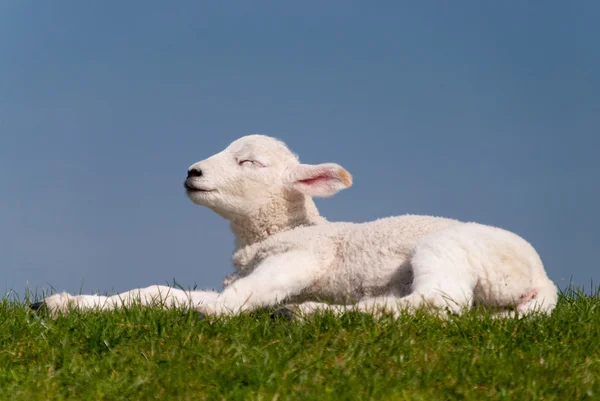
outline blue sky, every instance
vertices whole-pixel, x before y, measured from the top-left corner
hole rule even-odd
[[[551,278],[563,287],[571,279],[581,286],[600,281],[600,265],[597,260],[600,194],[600,75],[600,3],[592,1],[569,2],[477,1],[288,2],[106,1],[99,2],[11,0],[0,3],[0,285],[22,294],[25,288],[53,288],[72,292],[117,291],[175,280],[185,287],[216,288],[231,268],[233,238],[225,221],[208,210],[194,205],[185,197],[182,185],[188,165],[221,150],[234,139],[249,133],[263,133],[283,139],[306,163],[339,162],[354,175],[354,187],[317,203],[328,220],[365,221],[396,214],[430,214],[486,223],[513,230],[530,241],[539,250]]]

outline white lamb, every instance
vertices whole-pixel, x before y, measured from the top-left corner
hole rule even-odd
[[[233,258],[236,272],[225,279],[223,292],[185,291],[162,286],[154,286],[113,296],[55,294],[43,300],[50,311],[67,313],[70,307],[109,309],[135,302],[146,304],[159,302],[165,306],[192,307],[208,315],[236,314],[242,311],[286,302],[288,309],[300,314],[323,310],[340,313],[350,308],[372,313],[387,312],[397,314],[424,306],[435,312],[450,311],[459,313],[476,304],[498,310],[499,315],[509,315],[515,309],[522,315],[537,311],[549,313],[557,303],[557,289],[547,276],[539,256],[530,244],[515,234],[498,228],[437,217],[408,215],[383,219],[367,223],[329,223],[320,215],[311,197],[328,197],[352,184],[351,176],[344,168],[334,163],[315,165],[300,164],[297,157],[282,142],[266,136],[251,135],[236,140],[223,151],[190,167],[185,184],[187,195],[196,204],[208,207],[229,221],[236,238],[236,246]]]

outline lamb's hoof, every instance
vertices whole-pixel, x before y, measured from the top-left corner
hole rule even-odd
[[[272,313],[271,316],[272,319],[279,319],[294,320],[295,316],[293,312],[289,309],[285,307],[281,307],[283,308],[279,308]]]
[[[42,301],[38,302],[36,302],[28,306],[30,310],[35,311],[39,311],[45,308],[45,303]]]

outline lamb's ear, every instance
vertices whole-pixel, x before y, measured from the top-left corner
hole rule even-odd
[[[328,197],[333,195],[343,189],[350,187],[352,184],[352,177],[344,168],[339,165],[331,163],[326,164],[312,165],[300,164],[289,170],[286,179],[286,183],[292,188],[306,195],[322,197]]]

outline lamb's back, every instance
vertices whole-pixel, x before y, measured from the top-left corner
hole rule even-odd
[[[380,219],[372,222],[357,224],[353,226],[342,227],[333,238],[336,249],[337,259],[336,263],[340,268],[348,270],[361,269],[366,269],[370,271],[368,275],[375,276],[379,273],[385,276],[381,270],[389,270],[393,264],[404,263],[410,256],[418,241],[426,235],[460,223],[455,220],[429,216],[405,215]]]
[[[455,220],[426,216],[406,215],[381,219],[366,223],[331,223],[314,228],[321,234],[326,234],[321,240],[312,242],[313,249],[320,249],[320,253],[324,253],[332,248],[333,252],[330,265],[323,276],[306,290],[306,295],[320,297],[335,302],[355,301],[364,297],[381,295],[393,291],[400,294],[409,292],[412,279],[412,268],[409,262],[410,255],[420,238],[426,235],[460,223]],[[337,296],[345,293],[344,299]]]

